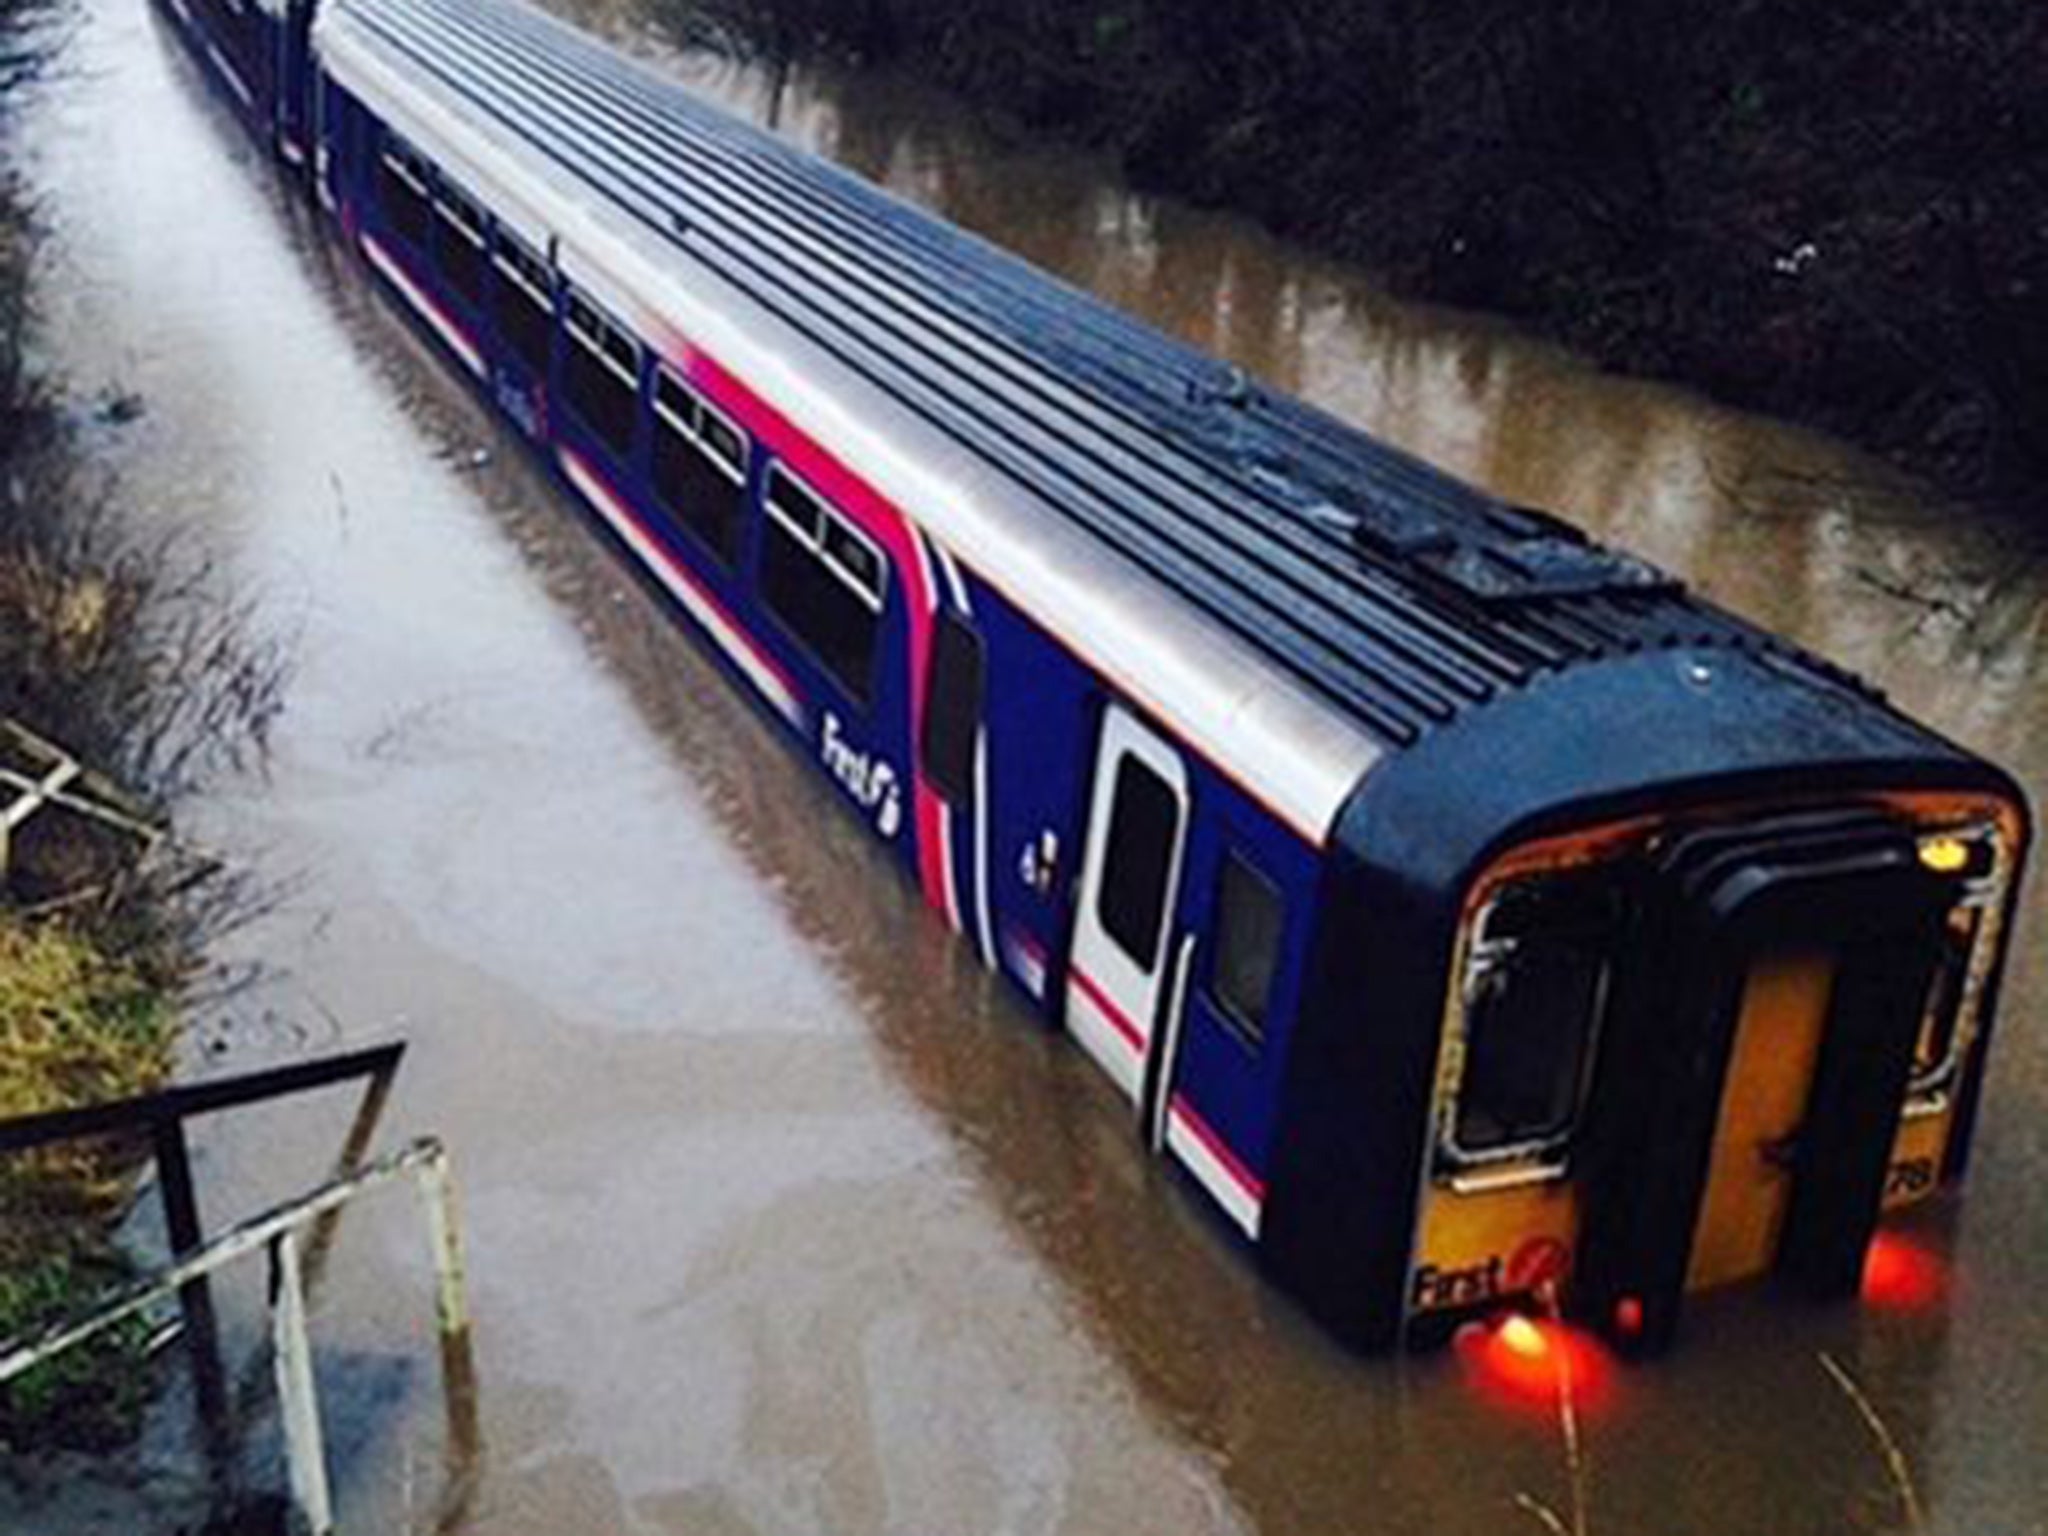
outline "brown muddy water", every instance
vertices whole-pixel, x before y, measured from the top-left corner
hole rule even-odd
[[[55,360],[82,388],[139,391],[143,418],[96,430],[144,515],[201,540],[300,659],[269,777],[205,806],[200,829],[293,886],[281,911],[236,941],[273,970],[205,1034],[230,1065],[403,1032],[413,1047],[383,1134],[442,1133],[462,1177],[478,1327],[481,1445],[451,1459],[438,1400],[424,1243],[401,1195],[351,1215],[322,1282],[316,1324],[343,1528],[358,1532],[617,1533],[1500,1532],[1541,1528],[1518,1496],[1570,1505],[1556,1428],[1476,1398],[1449,1356],[1373,1361],[1345,1357],[1263,1286],[1171,1176],[1141,1155],[1117,1100],[1075,1053],[989,985],[823,792],[716,679],[657,603],[385,310],[237,132],[141,0],[83,0],[63,73],[38,91],[12,147],[53,226],[43,297]],[[1943,523],[1827,445],[1582,367],[1489,326],[1390,304],[1366,282],[1231,222],[1130,193],[1092,159],[1019,147],[901,82],[800,72],[788,80],[661,48],[623,8],[590,18],[722,100],[1231,359],[1517,499],[1559,508],[1889,687],[1907,706],[2041,786],[2048,783],[2046,582],[1995,535]],[[1818,1316],[1739,1299],[1697,1308],[1676,1358],[1629,1374],[1586,1428],[1588,1530],[1604,1536],[1903,1530],[1908,1518],[1865,1423],[1819,1362],[1839,1358],[1890,1428],[1933,1532],[2048,1533],[2048,1131],[2042,900],[2031,899],[1968,1198],[1925,1224],[1951,1275],[1942,1308]],[[173,1398],[144,1448],[91,1478],[16,1467],[0,1484],[0,1528],[41,1533],[177,1529],[203,1497]],[[210,1217],[238,1216],[323,1174],[348,1110],[326,1101],[207,1128],[201,1174]],[[257,1276],[224,1298],[260,1402]],[[274,1478],[274,1426],[258,1414],[249,1477]]]

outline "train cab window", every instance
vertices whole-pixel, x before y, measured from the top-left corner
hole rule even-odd
[[[1502,1156],[1553,1151],[1561,1146],[1577,1117],[1608,992],[1619,918],[1619,900],[1611,885],[1595,877],[1554,876],[1527,880],[1504,890],[1483,913],[1465,980],[1465,1053],[1453,1141],[1454,1153]]]
[[[1118,763],[1096,912],[1103,930],[1144,973],[1151,974],[1157,963],[1173,860],[1179,839],[1180,803],[1171,785],[1136,756],[1126,755]]]
[[[748,451],[746,435],[688,387],[664,370],[656,373],[653,433],[653,474],[656,491],[664,506],[730,570],[737,562],[744,525]]]
[[[481,307],[485,296],[487,235],[483,217],[477,205],[464,194],[443,182],[436,192],[434,206],[437,217],[437,255],[440,268],[451,287],[473,306]]]
[[[854,527],[778,465],[770,470],[762,570],[762,591],[768,607],[851,697],[864,705],[870,699],[887,589],[887,567],[883,554]]]
[[[566,329],[569,341],[565,366],[565,394],[578,419],[623,460],[630,454],[637,417],[639,343],[583,296],[572,292],[566,303]]]
[[[497,250],[494,258],[498,276],[494,297],[493,313],[499,333],[516,356],[536,376],[545,377],[548,368],[554,319],[553,280],[549,263],[501,226],[496,233]]]
[[[1925,1106],[1941,1100],[1953,1084],[1960,1053],[1959,1026],[1968,990],[1970,969],[1985,911],[1979,906],[1960,906],[1950,914],[1925,1001],[1912,1071],[1910,1101]]]
[[[432,222],[430,205],[429,174],[426,160],[394,135],[388,135],[377,166],[379,201],[394,230],[408,243],[416,247],[424,247],[428,240]]]
[[[954,804],[964,803],[972,792],[976,745],[982,722],[985,681],[985,663],[982,642],[973,628],[948,611],[938,615],[919,755],[925,774],[939,794]]]
[[[1223,1017],[1253,1046],[1263,1043],[1273,987],[1278,971],[1284,925],[1284,904],[1279,888],[1234,850],[1225,853],[1218,877],[1214,925],[1214,957],[1209,990]]]

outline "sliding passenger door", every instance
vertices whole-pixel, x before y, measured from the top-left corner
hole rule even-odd
[[[1068,967],[1066,1018],[1069,1030],[1131,1098],[1140,1094],[1171,953],[1172,917],[1177,904],[1189,811],[1188,779],[1184,763],[1172,747],[1123,708],[1112,704],[1105,713],[1094,775],[1081,886]]]

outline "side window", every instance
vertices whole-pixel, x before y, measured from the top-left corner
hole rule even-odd
[[[548,369],[554,314],[552,273],[546,261],[500,226],[496,235],[498,249],[495,260],[498,276],[494,299],[494,316],[499,333],[517,357],[532,373],[544,377]]]
[[[387,133],[378,166],[378,189],[380,202],[393,228],[405,241],[416,247],[425,247],[431,228],[429,177],[426,161],[395,135]]]
[[[1465,980],[1465,1059],[1458,1099],[1453,1151],[1468,1154],[1531,1152],[1560,1146],[1576,1119],[1608,990],[1619,915],[1612,883],[1564,876],[1537,877],[1508,888],[1485,909]]]
[[[976,742],[984,711],[985,665],[982,643],[975,631],[952,613],[942,613],[938,620],[920,748],[923,771],[943,797],[956,804],[968,799],[972,791]]]
[[[737,562],[744,525],[748,448],[745,433],[664,369],[656,373],[653,433],[653,476],[657,494],[668,511],[713,553],[720,565],[730,570]]]
[[[616,456],[623,460],[630,455],[637,416],[639,348],[637,342],[581,295],[572,292],[568,297],[566,326],[569,343],[565,369],[565,394],[580,421],[604,441]]]
[[[1172,786],[1135,756],[1125,755],[1118,764],[1109,823],[1108,840],[1096,912],[1104,932],[1147,974],[1155,970],[1164,923],[1167,886],[1179,833],[1180,805]]]
[[[869,701],[887,591],[887,567],[881,552],[848,522],[778,466],[771,470],[768,487],[762,574],[763,595],[770,609],[850,696],[863,704]]]
[[[1219,873],[1215,905],[1214,959],[1209,989],[1222,1014],[1254,1047],[1264,1042],[1274,981],[1278,971],[1285,920],[1284,902],[1280,890],[1235,850],[1226,851]]]
[[[482,214],[472,199],[443,181],[433,199],[438,219],[437,245],[439,265],[450,286],[472,306],[480,308],[485,297],[486,269],[486,232]]]

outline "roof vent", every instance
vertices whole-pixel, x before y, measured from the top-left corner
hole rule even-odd
[[[1490,605],[1549,598],[1673,592],[1683,586],[1675,577],[1637,558],[1592,543],[1582,531],[1547,511],[1489,502],[1470,512],[1409,504],[1393,507],[1370,497],[1344,497],[1352,516],[1351,537],[1360,548],[1401,561],[1420,575]]]

